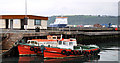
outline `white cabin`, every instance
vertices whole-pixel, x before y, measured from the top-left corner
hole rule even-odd
[[[76,47],[77,45],[76,39],[64,39],[63,41],[59,40],[61,41],[58,41],[58,46],[56,47],[67,49],[72,49],[73,50],[75,45]],[[66,42],[66,40],[67,40],[67,41]]]

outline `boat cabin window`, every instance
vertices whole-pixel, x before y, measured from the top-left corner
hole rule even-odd
[[[72,46],[73,44],[73,42],[69,42],[69,45]]]
[[[57,37],[53,37],[53,39],[57,39]]]
[[[30,42],[31,41],[26,42],[29,44]]]
[[[35,43],[36,44],[37,44],[36,40]]]
[[[34,41],[31,41],[31,44],[34,44]]]
[[[51,39],[51,37],[46,37],[49,39]]]
[[[68,45],[69,42],[64,42],[63,40],[63,45],[69,46]]]
[[[62,45],[62,41],[59,41],[59,45]]]

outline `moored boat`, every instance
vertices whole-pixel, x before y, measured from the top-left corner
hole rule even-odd
[[[51,46],[47,47],[49,46],[45,46],[46,50],[44,50],[44,58],[59,58],[72,57],[85,56],[92,55],[96,55],[100,52],[100,48],[98,46],[94,45],[80,45],[78,46],[76,42],[76,39],[61,39],[63,40],[59,40],[56,47]]]
[[[37,39],[29,40],[28,39],[27,43],[19,43],[18,46],[19,55],[43,55],[44,49],[45,49],[44,46],[50,45],[55,46],[57,43],[57,37],[55,36],[48,36],[47,35],[48,39],[39,39],[35,40]]]
[[[19,55],[42,55],[43,53],[44,45],[43,47],[36,44],[38,43],[35,41],[29,41],[26,43],[19,43],[18,46]]]
[[[29,40],[28,39],[27,44],[20,44],[18,45],[19,55],[24,54],[22,53],[27,54],[40,54],[40,53],[44,55],[44,58],[59,58],[72,57],[85,56],[92,55],[96,55],[100,52],[100,48],[96,45],[78,45],[76,39],[72,38],[68,39],[63,39],[61,35],[61,39],[59,39],[55,36],[48,36],[47,38],[49,39],[35,39]],[[35,46],[30,46],[33,45]],[[28,44],[30,45],[27,45]]]

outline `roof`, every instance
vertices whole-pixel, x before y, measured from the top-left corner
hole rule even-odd
[[[62,39],[53,40],[51,39],[52,40],[44,39],[33,39],[31,40],[35,40],[39,42],[47,42],[51,41],[49,42],[53,41],[57,41],[58,40],[68,42],[75,41],[77,40],[65,39],[60,40]]]
[[[29,20],[30,19],[37,19],[44,20],[48,20],[48,17],[45,17],[32,15],[1,15],[2,17],[2,19],[23,19],[27,16]]]
[[[48,41],[52,42],[50,41],[56,41],[58,40],[54,40],[42,39],[33,39],[31,40],[35,40],[39,42],[50,42]]]

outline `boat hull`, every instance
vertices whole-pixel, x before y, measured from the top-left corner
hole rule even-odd
[[[65,27],[68,25],[66,24],[53,24],[48,27],[61,27],[59,28]]]
[[[20,55],[38,55],[43,53],[40,51],[40,47],[35,46],[34,45],[34,49],[32,51],[31,47],[33,47],[33,46],[23,45],[18,45],[19,56]],[[38,49],[39,49],[39,50],[38,51]]]
[[[82,50],[76,50],[64,49],[54,48],[46,47],[46,50],[44,52],[44,58],[60,58],[73,57],[85,56],[85,55],[89,56],[88,55],[94,55],[100,53],[96,51],[101,50],[98,48],[87,50],[83,50],[83,51],[87,51],[89,53],[87,54],[85,52],[80,54],[80,53],[81,52],[77,53],[75,51],[81,51]],[[63,54],[62,51],[65,50],[66,52],[70,52],[69,53]],[[93,52],[96,54],[91,54],[91,51],[95,51],[97,52]],[[74,52],[74,55],[72,52],[70,51],[74,51]]]

